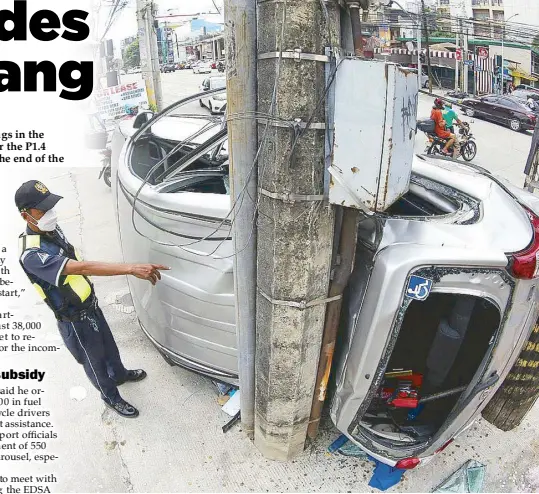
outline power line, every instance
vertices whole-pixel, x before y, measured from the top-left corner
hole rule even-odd
[[[215,0],[212,0],[212,2],[215,8],[220,15],[221,13],[221,12],[217,5],[216,4]]]

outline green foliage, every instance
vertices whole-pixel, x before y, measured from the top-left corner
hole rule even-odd
[[[140,41],[136,40],[128,46],[125,50],[123,55],[124,67],[128,69],[140,66],[140,55],[139,42]]]

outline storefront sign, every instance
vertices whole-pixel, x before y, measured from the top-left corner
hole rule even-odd
[[[102,118],[107,119],[112,119],[129,114],[133,114],[136,109],[140,106],[148,106],[148,99],[144,80],[140,80],[129,84],[119,85],[103,89],[95,92],[95,100],[98,111]]]

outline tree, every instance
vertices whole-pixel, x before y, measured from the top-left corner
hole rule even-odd
[[[136,40],[129,45],[128,45],[123,54],[124,67],[127,69],[135,67],[140,66],[140,57],[139,40]]]

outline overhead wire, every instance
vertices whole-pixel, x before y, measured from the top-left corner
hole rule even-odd
[[[230,224],[227,236],[222,238],[212,238],[225,224],[230,216],[241,207],[246,194],[253,200],[247,189],[263,148],[267,140],[270,122],[279,122],[293,129],[295,124],[275,115],[275,111],[277,96],[277,90],[280,77],[284,39],[284,32],[287,16],[287,0],[283,0],[283,7],[278,57],[271,101],[268,112],[250,112],[231,114],[226,117],[227,122],[245,118],[253,118],[257,120],[265,119],[265,128],[243,188],[232,205],[229,212],[211,233],[190,243],[182,244],[158,241],[153,238],[149,239],[159,244],[179,248],[193,254],[203,257],[214,256],[215,259],[226,259],[237,255],[245,250],[250,244],[257,223],[256,219],[260,211],[260,205],[262,194],[260,187],[256,198],[256,204],[251,222],[251,229],[245,245],[240,249],[227,256],[215,256],[215,254],[230,236],[236,218],[235,214]],[[135,211],[154,227],[177,236],[183,235],[165,229],[142,215],[140,211],[136,209],[136,200],[151,176],[174,151],[169,153],[149,171],[138,190],[133,202],[132,217],[132,223],[137,233],[145,238],[150,238],[138,229],[135,223]],[[340,63],[339,62],[330,76],[324,92],[307,120],[301,136],[307,131],[326,96],[333,81]],[[186,248],[208,240],[219,240],[220,242],[214,250],[208,253],[202,253]],[[328,37],[331,42],[332,57],[336,54],[331,39],[330,21],[327,9],[321,0],[323,11],[327,21]],[[268,162],[266,161],[260,171],[260,180],[264,177]],[[297,144],[298,139],[297,135],[293,146]],[[288,159],[292,159],[291,153]]]

